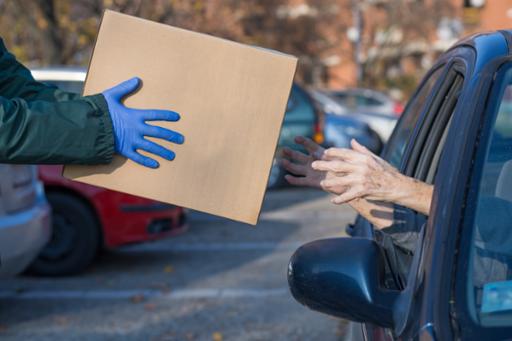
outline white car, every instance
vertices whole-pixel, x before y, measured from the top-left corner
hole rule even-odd
[[[373,130],[377,132],[382,140],[386,143],[389,138],[404,107],[383,93],[369,89],[353,88],[336,91],[331,91],[324,93],[327,95],[343,108],[344,112],[341,112],[340,115],[350,115],[368,124]]]
[[[37,180],[36,166],[20,165],[10,165],[0,164],[0,277],[4,278],[16,275],[25,270],[30,263],[34,260],[44,246],[49,240],[51,233],[50,208],[45,198],[42,184]]]

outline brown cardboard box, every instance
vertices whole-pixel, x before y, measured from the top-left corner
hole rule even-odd
[[[174,162],[157,158],[161,166],[155,170],[146,168],[117,155],[109,166],[66,166],[64,176],[74,180],[218,215],[252,224],[257,222],[297,62],[295,57],[149,21],[110,11],[105,11],[90,64],[84,91],[85,95],[100,92],[134,76],[140,77],[144,83],[138,92],[124,101],[127,106],[138,108],[169,109],[181,114],[180,122],[159,122],[162,126],[183,133],[186,143],[179,145],[158,141],[177,153]]]

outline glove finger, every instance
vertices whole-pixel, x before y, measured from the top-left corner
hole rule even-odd
[[[132,93],[138,89],[140,85],[141,81],[139,77],[133,77],[107,90],[106,93],[110,94],[113,98],[119,101],[124,97]]]
[[[124,155],[133,161],[143,166],[154,169],[159,167],[159,163],[155,160],[151,158],[142,155],[135,151],[131,152],[126,155]]]
[[[174,160],[175,156],[174,152],[168,149],[163,147],[160,145],[148,140],[144,139],[138,144],[137,148],[156,155],[161,157],[170,161]]]
[[[178,144],[182,144],[184,141],[184,136],[174,131],[160,127],[146,124],[142,132],[143,135],[146,136],[164,139],[171,142]]]
[[[143,119],[146,121],[177,121],[180,119],[180,115],[177,113],[172,111],[166,110],[162,110],[152,109],[150,110],[143,110]]]

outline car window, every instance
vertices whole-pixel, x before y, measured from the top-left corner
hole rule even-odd
[[[432,95],[424,118],[413,141],[410,141],[412,147],[408,157],[405,170],[413,169],[408,175],[426,183],[433,183],[441,152],[444,146],[444,137],[449,127],[451,118],[455,110],[464,80],[463,74],[452,67],[445,75],[442,82]],[[399,287],[403,288],[409,273],[412,259],[415,254],[421,246],[421,229],[427,221],[426,216],[400,205],[394,205],[393,224],[388,228],[381,230],[388,233],[393,240],[393,250],[387,252],[393,254],[390,269],[399,281]],[[430,96],[420,93],[427,88],[433,91],[434,87],[428,84],[429,80],[419,94],[426,98]],[[440,78],[438,74],[433,73],[434,81]],[[417,121],[419,113],[414,112]],[[431,173],[431,178],[426,177]],[[423,111],[421,108],[415,111]],[[415,159],[414,154],[419,155]]]
[[[309,96],[301,89],[297,86],[293,86],[289,99],[287,109],[285,116],[285,122],[296,121],[315,121],[315,113],[312,101],[311,101]]]
[[[480,326],[512,326],[512,112],[511,108],[512,100],[512,69],[506,73],[503,83],[500,87],[500,95],[495,103],[497,111],[496,118],[491,132],[489,144],[487,148],[479,185],[475,212],[475,217],[472,226],[472,239],[470,249],[470,265],[467,272],[468,298],[468,305],[474,319]]]
[[[421,130],[416,139],[414,148],[408,161],[415,164],[406,167],[406,171],[417,179],[430,184],[434,184],[434,178],[437,171],[438,164],[446,136],[450,126],[452,115],[455,109],[462,87],[464,79],[462,72],[454,67],[449,70],[438,91],[441,95],[436,97],[432,102],[427,117],[423,123]]]
[[[407,143],[417,123],[423,108],[437,81],[442,73],[443,68],[440,67],[435,70],[423,84],[422,88],[417,93],[411,100],[405,111],[402,115],[390,139],[382,157],[396,168],[400,167]]]
[[[372,97],[360,95],[358,95],[357,98],[357,105],[360,106],[378,106],[383,104],[383,103],[376,99]]]

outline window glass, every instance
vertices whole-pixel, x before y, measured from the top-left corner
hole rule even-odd
[[[471,259],[468,276],[469,294],[469,308],[477,322],[484,326],[512,326],[512,109],[512,70],[508,70],[501,94],[497,100],[498,111],[491,135],[490,143],[483,168],[476,207],[471,248]]]
[[[416,125],[424,105],[441,74],[443,69],[442,66],[432,73],[419,92],[412,100],[414,101],[407,107],[406,113],[404,112],[392,136],[389,141],[384,158],[395,167],[399,168],[405,149],[406,145]]]
[[[357,98],[357,105],[360,106],[378,106],[383,104],[378,100],[372,97],[360,95],[358,95]]]
[[[315,113],[313,105],[308,96],[304,91],[297,86],[293,86],[289,99],[287,109],[285,116],[285,122],[296,121],[315,121]]]

